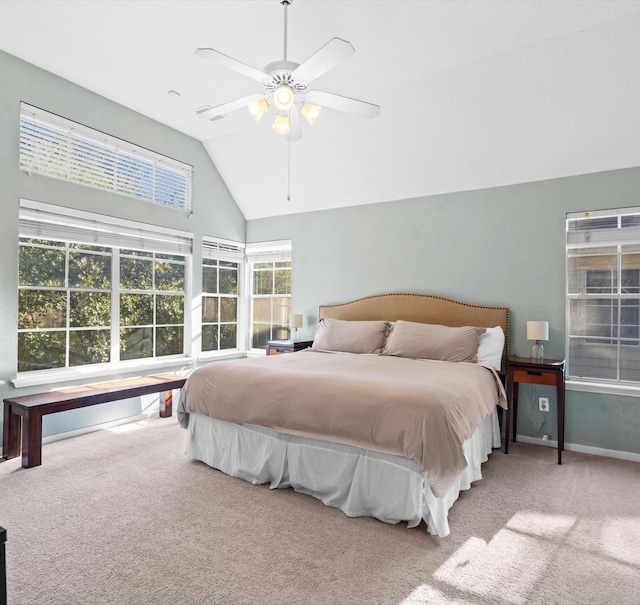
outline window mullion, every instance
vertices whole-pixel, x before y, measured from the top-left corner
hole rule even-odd
[[[111,268],[112,272],[111,281],[111,319],[110,340],[111,344],[110,359],[111,363],[118,363],[120,356],[119,352],[120,350],[120,248],[112,248],[112,259]]]
[[[70,327],[71,299],[70,294],[69,271],[69,265],[70,255],[69,244],[68,241],[65,245],[65,289],[66,297],[65,342],[65,367],[70,367],[70,349]]]

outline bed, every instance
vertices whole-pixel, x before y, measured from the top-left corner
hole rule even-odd
[[[371,516],[388,523],[406,522],[409,528],[424,523],[430,534],[443,537],[449,534],[448,512],[460,493],[481,478],[481,467],[493,449],[501,446],[498,407],[506,408],[506,399],[499,374],[504,369],[509,331],[508,308],[470,304],[427,294],[381,294],[346,303],[321,306],[313,347],[297,353],[217,362],[199,368],[189,375],[178,406],[179,421],[188,431],[186,455],[235,477],[274,488],[288,487],[313,496],[351,516]]]

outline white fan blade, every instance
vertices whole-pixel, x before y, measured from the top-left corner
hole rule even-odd
[[[214,63],[262,83],[268,75],[261,71],[211,48],[198,48],[195,52],[195,54]]]
[[[289,113],[290,130],[288,136],[290,141],[296,141],[302,138],[302,131],[299,111],[295,105],[290,108]]]
[[[326,72],[347,58],[354,54],[355,50],[349,42],[338,38],[333,38],[313,55],[305,61],[292,72],[292,75],[306,82],[310,82]]]
[[[380,106],[366,102],[322,91],[313,90],[306,93],[306,99],[311,103],[348,113],[370,118],[376,117],[380,112]]]
[[[262,98],[265,95],[256,94],[252,94],[215,107],[205,106],[197,110],[196,113],[201,119],[213,120],[221,116],[242,108],[248,109],[248,103]]]

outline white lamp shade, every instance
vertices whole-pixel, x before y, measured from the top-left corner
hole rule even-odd
[[[302,328],[303,326],[303,315],[301,314],[291,314],[290,319],[290,323],[292,328]]]
[[[310,125],[314,124],[318,118],[322,108],[319,106],[306,102],[300,110],[301,115],[305,117]]]
[[[549,321],[527,321],[527,340],[541,340],[545,341],[549,340]]]
[[[250,115],[257,121],[265,114],[269,111],[269,105],[267,99],[263,97],[259,99],[248,103],[248,107]]]
[[[279,134],[287,134],[290,128],[289,123],[289,119],[288,115],[282,115],[278,114],[275,118],[272,128],[273,131]]]

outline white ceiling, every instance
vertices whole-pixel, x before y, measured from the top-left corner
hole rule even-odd
[[[271,118],[256,123],[242,110],[216,123],[198,119],[194,110],[205,105],[214,106],[261,90],[258,83],[195,56],[196,47],[211,47],[260,69],[283,55],[283,9],[278,0],[152,1],[19,1],[1,0],[0,5],[0,49],[61,76],[202,141],[247,219],[483,188],[640,165],[640,1],[520,1],[295,0],[289,10],[288,59],[301,63],[334,36],[350,41],[357,53],[316,80],[312,87],[381,105],[381,114],[372,120],[324,109],[316,125],[303,124],[304,139],[291,144],[289,184],[287,143],[270,129]]]

